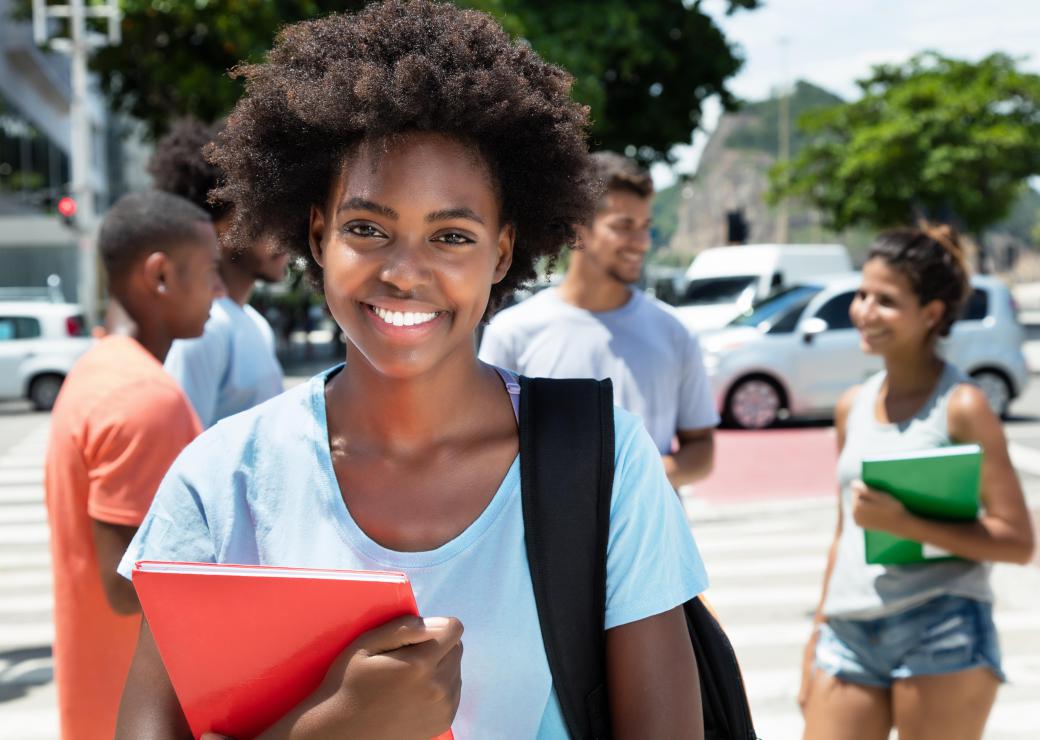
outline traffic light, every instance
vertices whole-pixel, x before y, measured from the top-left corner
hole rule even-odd
[[[75,199],[70,196],[63,196],[57,203],[56,207],[58,212],[62,217],[63,221],[67,227],[75,227],[75,222],[74,218],[77,211],[77,204]]]

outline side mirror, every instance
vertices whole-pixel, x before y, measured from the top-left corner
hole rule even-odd
[[[813,317],[803,321],[800,328],[804,344],[811,344],[816,336],[828,329],[828,324],[826,320],[817,317]]]

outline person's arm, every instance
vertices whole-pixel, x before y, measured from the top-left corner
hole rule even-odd
[[[1011,463],[1001,423],[991,410],[983,393],[977,387],[965,384],[955,389],[951,395],[948,412],[949,433],[952,440],[960,444],[977,443],[983,448],[980,493],[983,511],[979,520],[963,523],[942,522],[917,516],[908,511],[899,500],[888,494],[868,487],[858,480],[853,487],[853,518],[861,527],[890,532],[900,537],[932,545],[968,560],[1025,564],[1031,560],[1035,545],[1030,516],[1017,475]]]
[[[142,620],[138,642],[124,688],[118,714],[115,738],[131,740],[189,740],[192,735],[162,661],[147,621]]]
[[[168,382],[158,386],[150,382],[124,386],[118,393],[99,405],[84,436],[83,460],[88,477],[87,507],[100,582],[110,606],[118,614],[127,615],[137,613],[140,608],[132,584],[117,573],[117,568],[146,513],[167,470],[177,455],[198,432],[198,423],[177,390],[169,388]]]
[[[811,632],[803,653],[801,683],[797,699],[800,708],[804,711],[813,677],[813,668],[816,645],[821,624],[826,621],[823,612],[823,606],[826,600],[830,578],[835,564],[842,527],[843,513],[841,501],[841,493],[839,489],[838,495],[837,518],[834,536],[828,552],[821,590],[821,595],[814,613]],[[838,402],[835,409],[835,427],[839,453],[843,449],[845,442],[847,418],[859,389],[858,385],[845,392]]]
[[[679,738],[698,740],[704,737],[703,718],[697,665],[682,605],[666,612],[607,630],[606,642],[608,686],[613,737],[619,740],[631,738]]]
[[[120,525],[91,519],[91,527],[100,579],[109,605],[117,614],[130,615],[140,611],[140,605],[132,584],[117,572],[117,567],[137,530],[135,526]]]
[[[318,740],[328,738],[365,738],[369,740],[427,740],[446,731],[455,717],[461,694],[462,625],[458,620],[446,618],[424,619],[408,615],[366,632],[345,649],[329,669],[321,685],[308,697],[256,740]],[[117,721],[116,740],[185,740],[192,737],[149,628],[145,620],[125,687]]]
[[[712,472],[714,459],[714,449],[713,428],[682,430],[677,431],[678,449],[673,453],[662,455],[662,462],[669,481],[676,490],[680,487],[706,478]]]
[[[713,431],[719,420],[710,383],[705,370],[699,341],[695,335],[686,332],[682,358],[681,376],[678,388],[676,429],[678,448],[674,453],[662,455],[662,459],[668,479],[675,488],[704,479],[712,472],[714,460],[714,444]]]

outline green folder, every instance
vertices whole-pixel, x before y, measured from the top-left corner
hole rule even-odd
[[[866,485],[889,493],[901,501],[910,512],[923,517],[948,521],[969,521],[977,518],[979,510],[979,488],[982,453],[979,445],[971,444],[931,449],[914,452],[863,458],[861,478]],[[955,559],[951,553],[882,531],[865,530],[866,562],[872,564],[908,564]]]

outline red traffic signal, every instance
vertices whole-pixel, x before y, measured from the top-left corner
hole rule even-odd
[[[63,196],[58,202],[56,207],[59,213],[63,218],[68,219],[72,218],[75,214],[77,210],[77,204],[74,198],[67,196]]]

